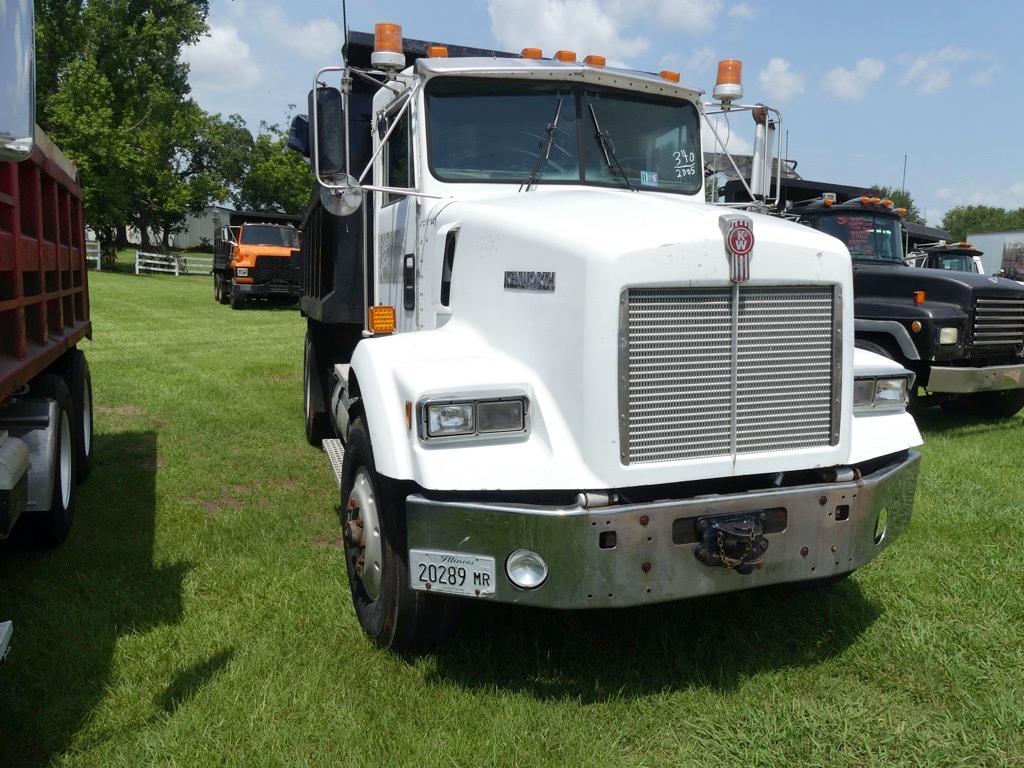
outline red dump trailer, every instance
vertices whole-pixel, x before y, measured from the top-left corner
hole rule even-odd
[[[87,477],[92,463],[92,390],[87,360],[77,345],[91,334],[81,191],[74,165],[36,128],[32,150],[26,160],[0,162],[0,538],[7,537],[20,517],[45,543],[60,544],[71,528],[76,484]]]

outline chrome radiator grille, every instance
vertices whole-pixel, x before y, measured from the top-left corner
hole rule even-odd
[[[1020,349],[1024,343],[1024,301],[1015,299],[976,298],[973,332],[973,343],[975,347]]]
[[[623,292],[620,349],[620,433],[623,464],[700,458],[831,445],[837,440],[838,388],[840,350],[837,340],[839,309],[838,291],[831,286],[792,287],[680,288],[633,288]]]

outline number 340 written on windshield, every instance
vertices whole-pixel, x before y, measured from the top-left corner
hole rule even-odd
[[[682,150],[678,150],[673,153],[675,176],[679,178],[696,175],[695,157],[695,153]]]

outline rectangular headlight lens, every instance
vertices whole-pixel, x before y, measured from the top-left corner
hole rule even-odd
[[[854,388],[854,407],[865,406],[869,406],[873,403],[875,383],[875,379],[855,379]]]
[[[244,267],[236,268],[236,275],[240,277],[244,277],[248,276],[248,268]]]
[[[939,336],[939,343],[943,345],[952,345],[957,343],[958,339],[958,327],[944,327],[940,329]]]
[[[505,401],[482,401],[478,403],[477,408],[478,431],[482,433],[522,431],[524,427],[524,409],[522,400],[509,400]]]
[[[464,403],[432,404],[427,406],[427,430],[430,437],[471,434],[475,432],[474,419],[474,403]]]
[[[877,380],[876,385],[874,400],[877,405],[905,405],[907,401],[908,387],[908,380],[904,377],[897,378],[881,378]]]

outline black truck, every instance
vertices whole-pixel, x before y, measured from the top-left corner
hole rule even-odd
[[[907,262],[902,212],[889,201],[867,195],[841,202],[827,196],[793,204],[788,211],[803,223],[841,239],[849,248],[854,264],[854,303],[856,346],[891,357],[916,373],[918,385],[948,410],[960,411],[987,418],[1007,418],[1024,408],[1024,286],[1009,280],[968,272],[912,267]]]

